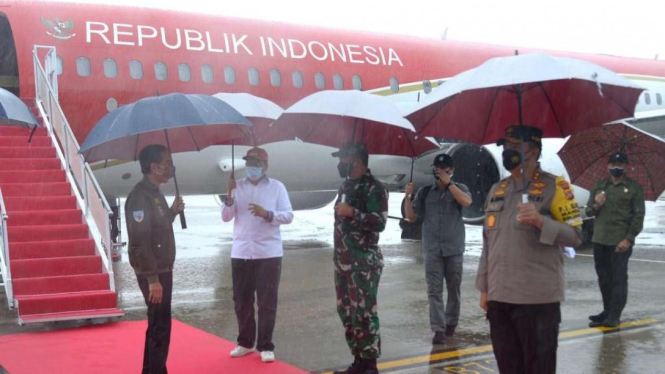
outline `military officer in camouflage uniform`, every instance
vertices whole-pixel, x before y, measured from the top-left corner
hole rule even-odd
[[[377,303],[378,286],[383,267],[383,257],[378,246],[379,234],[385,228],[388,212],[388,193],[386,188],[373,177],[368,167],[368,152],[362,143],[348,143],[332,155],[340,159],[338,169],[341,177],[345,179],[339,190],[335,208],[334,247],[335,281],[337,300],[337,309],[345,329],[346,340],[355,358],[354,363],[346,370],[337,373],[364,374],[378,373],[376,362],[381,352]]]
[[[538,160],[542,149],[542,130],[529,126],[514,126],[506,129],[506,137],[497,143],[503,146],[503,166],[511,173],[510,177],[500,181],[491,188],[485,207],[486,218],[483,233],[483,249],[479,265],[476,285],[481,293],[480,306],[487,312],[493,349],[500,373],[548,374],[556,372],[556,362],[559,326],[561,319],[560,303],[564,300],[563,246],[575,247],[581,244],[581,222],[579,210],[570,185],[563,177],[558,177],[541,170]],[[522,146],[521,142],[525,142],[523,160],[520,150]],[[524,177],[521,171],[523,163],[525,168]]]

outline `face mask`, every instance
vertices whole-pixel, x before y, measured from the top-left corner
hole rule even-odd
[[[616,178],[623,176],[624,172],[624,170],[620,168],[611,168],[610,171],[611,175]]]
[[[162,171],[161,172],[155,171],[154,173],[169,180],[169,179],[173,178],[173,177],[175,173],[175,167],[167,168],[161,165],[159,165],[162,169]]]
[[[252,181],[256,181],[260,179],[263,175],[263,169],[260,167],[246,167],[245,171],[248,178]]]
[[[341,178],[347,178],[350,174],[354,164],[340,161],[337,166],[339,174]]]
[[[519,151],[515,150],[508,149],[503,151],[502,155],[503,159],[503,165],[506,170],[511,171],[520,166],[521,164],[521,155]]]

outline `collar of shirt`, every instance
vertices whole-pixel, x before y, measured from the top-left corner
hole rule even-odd
[[[519,183],[519,186],[517,182],[512,176],[509,178],[511,182],[509,185],[512,189],[514,192],[526,190],[531,186],[532,182],[537,182],[541,177],[543,172],[540,166],[540,164],[538,164],[533,176],[525,185],[523,183]]]
[[[151,189],[157,191],[159,190],[159,186],[153,183],[148,179],[147,175],[144,175],[143,180],[142,178],[141,182],[146,188]]]

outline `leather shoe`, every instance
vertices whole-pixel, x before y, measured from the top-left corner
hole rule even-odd
[[[445,335],[449,337],[454,335],[456,327],[456,325],[446,325]]]
[[[588,317],[590,321],[595,322],[600,322],[604,321],[607,317],[607,313],[603,311],[603,312],[600,313],[596,315],[591,315]]]

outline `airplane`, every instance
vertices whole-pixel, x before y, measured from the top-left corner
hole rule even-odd
[[[13,92],[29,103],[35,99],[33,52],[34,45],[55,46],[57,56],[56,70],[59,101],[80,145],[95,124],[107,112],[145,97],[174,92],[212,94],[219,92],[245,92],[268,99],[286,108],[305,96],[324,89],[355,89],[389,97],[399,104],[413,105],[447,79],[463,71],[477,66],[493,57],[515,55],[513,47],[342,30],[147,8],[100,5],[0,0],[0,86]],[[263,145],[270,155],[270,174],[285,183],[295,209],[309,209],[325,206],[333,200],[340,182],[330,148],[301,142],[296,139]],[[665,61],[519,48],[519,53],[540,52],[586,60],[624,75],[647,89],[639,99],[635,125],[662,137],[665,133]],[[483,218],[482,204],[491,185],[508,174],[501,166],[499,150],[492,144],[484,147],[451,143],[414,160],[414,182],[420,186],[431,183],[430,162],[438,152],[446,152],[465,160],[464,167],[458,167],[456,180],[469,185],[474,195],[474,204],[464,212],[467,223],[481,223]],[[229,146],[213,146],[200,152],[175,154],[182,195],[224,194],[230,174],[231,150]],[[119,163],[110,162],[91,165],[105,194],[111,201],[125,196],[141,177],[137,162]],[[371,171],[393,191],[402,189],[408,181],[412,160],[404,157],[372,154],[370,161]],[[567,175],[555,153],[564,140],[547,140],[542,161],[544,169],[562,175]],[[235,165],[242,177],[242,156],[248,147],[236,147]],[[586,203],[583,190],[576,189],[580,207]],[[174,194],[173,183],[163,187],[166,194]]]

